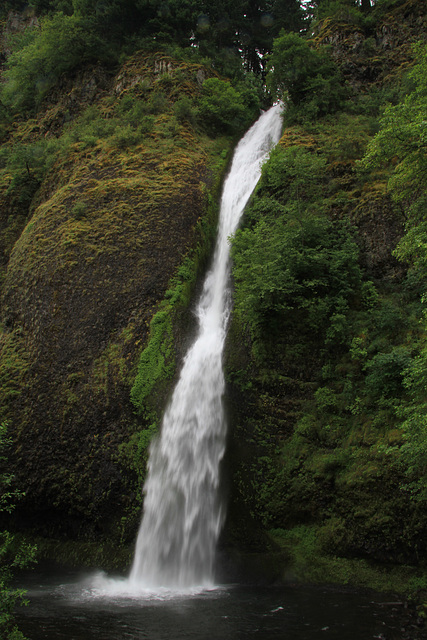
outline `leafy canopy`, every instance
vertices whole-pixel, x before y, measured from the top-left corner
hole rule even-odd
[[[161,49],[167,47],[181,47],[192,53],[210,57],[218,70],[240,74],[244,68],[259,73],[263,71],[265,56],[272,48],[273,39],[283,27],[290,29],[301,29],[303,22],[303,14],[299,0],[265,0],[255,3],[250,0],[239,0],[231,4],[223,0],[171,0],[167,3],[161,0],[32,0],[31,6],[40,14],[39,24],[27,29],[25,38],[16,38],[13,55],[8,59],[1,99],[6,106],[16,111],[28,110],[38,106],[48,90],[56,84],[60,76],[90,61],[116,63],[120,57],[141,48]]]
[[[4,74],[5,81],[1,90],[1,102],[13,110],[18,111],[27,110],[39,105],[46,94],[57,82],[61,75],[86,62],[109,56],[106,46],[90,28],[90,24],[84,19],[76,15],[69,16],[62,13],[58,13],[50,17],[42,19],[40,28],[29,29],[25,39],[20,41],[18,47],[9,57]]]
[[[319,51],[311,47],[308,41],[296,33],[288,33],[282,32],[280,36],[274,40],[272,53],[268,57],[268,67],[267,86],[275,94],[286,102],[288,106],[286,117],[288,121],[310,119],[323,116],[336,111],[342,107],[346,94],[345,85],[338,69],[328,54],[324,49]]]
[[[234,87],[228,82],[215,78],[211,78],[204,81],[202,89],[202,94],[199,103],[199,118],[204,127],[213,134],[231,134],[240,133],[247,128],[259,110],[260,104],[257,96],[256,89],[244,83]]]
[[[406,227],[407,233],[397,248],[396,254],[401,258],[413,263],[420,272],[426,275],[426,263],[427,229],[425,219],[425,212],[427,204],[427,118],[427,45],[419,43],[414,47],[416,63],[408,76],[413,84],[413,89],[398,105],[387,105],[380,121],[380,130],[369,145],[363,164],[367,169],[386,164],[393,166],[388,185],[394,200],[407,206],[408,219]]]

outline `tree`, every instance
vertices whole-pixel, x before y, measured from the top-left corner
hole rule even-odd
[[[402,425],[405,435],[405,441],[400,450],[401,459],[405,467],[405,471],[410,483],[413,494],[417,499],[427,500],[427,392],[427,350],[425,346],[418,356],[414,358],[406,370],[403,384],[410,393],[412,397],[411,401],[401,407],[399,413],[404,420]]]
[[[248,322],[256,336],[258,329],[274,331],[277,326],[282,331],[285,326],[305,326],[308,331],[317,333],[325,331],[331,317],[338,309],[346,308],[347,303],[360,283],[361,275],[357,264],[358,248],[344,224],[330,221],[325,217],[305,216],[298,219],[280,218],[272,223],[262,219],[253,228],[237,232],[233,244],[234,275],[236,279],[236,312]]]
[[[281,30],[298,32],[303,26],[303,13],[300,2],[293,0],[267,0],[261,1],[247,0],[243,15],[239,16],[236,26],[238,30],[240,46],[247,69],[259,73],[265,71],[266,55],[272,52],[274,38],[278,36]]]
[[[83,17],[76,15],[69,16],[57,12],[51,17],[45,17],[41,22],[40,27],[33,27],[15,49],[8,59],[4,76],[5,81],[1,89],[1,102],[14,111],[31,110],[38,106],[47,93],[56,83],[61,75],[74,69],[83,63],[107,58],[111,55],[107,49],[108,45],[91,28],[90,22]]]
[[[316,50],[303,38],[297,34],[282,32],[280,36],[274,40],[273,51],[268,57],[268,68],[267,85],[271,91],[283,99],[288,103],[288,118],[304,119],[304,117],[313,118],[335,112],[342,106],[346,93],[344,84],[338,69],[328,54],[326,50]]]
[[[355,8],[360,7],[364,12],[370,10],[375,3],[375,0],[309,0],[306,4],[307,9],[314,12],[319,16],[329,15],[335,12],[341,8]]]
[[[254,119],[255,114],[260,110],[255,89],[245,85],[236,88],[226,81],[211,77],[203,82],[202,93],[199,103],[199,119],[206,130],[213,134],[232,134],[241,133]]]
[[[56,12],[62,12],[70,16],[73,12],[73,4],[72,0],[29,0],[28,5],[34,9],[37,15],[42,16],[48,14],[52,14]]]

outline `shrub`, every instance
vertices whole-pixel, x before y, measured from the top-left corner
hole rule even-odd
[[[192,103],[191,99],[186,96],[177,101],[174,106],[174,111],[176,119],[181,123],[187,122],[191,124],[195,124],[195,117],[196,113]]]
[[[409,350],[405,347],[396,347],[388,353],[379,353],[372,358],[365,366],[367,373],[365,382],[367,391],[371,397],[376,398],[380,397],[387,398],[400,396],[403,391],[403,380],[404,372],[410,363],[411,359]]]
[[[73,217],[77,220],[79,220],[85,217],[87,213],[87,207],[86,203],[80,200],[78,200],[74,205],[72,208],[71,213]]]
[[[351,296],[360,283],[360,270],[357,263],[358,250],[354,241],[345,226],[339,222],[331,223],[328,219],[311,216],[300,219],[278,219],[272,225],[261,219],[254,228],[237,232],[233,242],[234,275],[236,279],[236,312],[253,328],[269,325],[270,330],[276,326],[299,324],[314,332],[325,329],[331,315],[345,307],[345,300]]]
[[[210,134],[214,135],[227,134],[231,135],[241,133],[244,129],[248,127],[255,114],[253,107],[247,106],[248,102],[248,95],[246,91],[242,93],[236,89],[228,82],[215,78],[211,78],[204,81],[202,89],[202,94],[199,103],[198,119],[201,124]]]

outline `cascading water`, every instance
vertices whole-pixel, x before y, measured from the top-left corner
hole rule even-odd
[[[207,276],[197,308],[198,330],[196,338],[185,357],[180,377],[164,417],[160,435],[151,446],[147,480],[144,489],[144,513],[137,540],[134,561],[128,581],[135,586],[180,588],[211,583],[215,548],[223,520],[223,513],[219,493],[219,466],[225,450],[226,426],[222,403],[224,384],[222,356],[227,324],[231,308],[231,298],[228,286],[229,272],[229,236],[235,232],[244,209],[260,175],[262,163],[280,136],[281,128],[280,105],[276,105],[263,114],[237,145],[222,195],[218,235],[212,267]]]

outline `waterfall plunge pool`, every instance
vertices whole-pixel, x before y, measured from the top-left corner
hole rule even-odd
[[[53,566],[31,572],[25,572],[19,578],[19,586],[27,589],[28,606],[17,608],[17,619],[20,630],[31,640],[244,640],[254,638],[261,640],[401,640],[419,637],[415,628],[410,629],[407,615],[397,598],[369,591],[340,588],[290,585],[273,587],[231,584],[202,589],[194,588],[181,593],[162,589],[130,592],[126,589],[124,580],[107,578],[102,574],[83,574],[77,571],[64,571]]]

